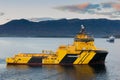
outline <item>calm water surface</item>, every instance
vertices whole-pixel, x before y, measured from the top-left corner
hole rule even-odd
[[[96,38],[95,41],[95,45],[100,48],[105,49],[109,51],[109,54],[107,55],[105,65],[77,65],[69,66],[51,65],[45,65],[37,67],[33,67],[24,65],[12,65],[10,66],[6,65],[4,60],[7,56],[8,57],[12,56],[20,52],[25,53],[39,53],[43,50],[51,50],[56,51],[59,45],[63,44],[67,45],[72,43],[73,42],[73,38],[10,38],[4,37],[6,38],[0,38],[0,80],[120,80],[120,55],[119,51],[120,47],[120,39],[116,39],[114,43],[110,43],[106,42],[106,39]]]

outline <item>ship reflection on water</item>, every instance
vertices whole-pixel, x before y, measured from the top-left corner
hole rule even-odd
[[[7,67],[8,71],[13,70],[14,74],[15,73],[14,77],[18,77],[17,76],[19,77],[15,79],[21,79],[22,78],[23,80],[22,76],[21,78],[17,75],[17,70],[19,73],[19,75],[23,76],[25,80],[26,79],[32,79],[30,80],[34,79],[43,80],[45,79],[50,80],[99,80],[103,79],[107,80],[107,76],[106,73],[107,73],[105,65],[74,65],[70,66],[56,65],[44,65],[37,67],[33,67],[25,65],[7,65]],[[28,77],[24,77],[25,75]],[[25,74],[26,73],[28,74]]]

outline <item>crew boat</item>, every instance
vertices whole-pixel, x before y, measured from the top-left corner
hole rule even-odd
[[[9,66],[9,64],[16,65],[49,65],[53,64],[58,65],[56,64],[65,65],[71,65],[88,64],[103,64],[105,63],[105,59],[108,53],[106,50],[104,50],[97,48],[94,44],[94,38],[88,35],[85,31],[85,28],[82,24],[81,29],[81,31],[75,36],[74,41],[71,45],[63,45],[59,46],[57,50],[55,51],[57,52],[49,51],[49,54],[48,51],[43,51],[40,53],[19,53],[14,56],[15,57],[10,57],[6,59],[6,62]]]

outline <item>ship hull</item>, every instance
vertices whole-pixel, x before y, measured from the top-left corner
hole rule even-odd
[[[106,57],[108,53],[109,52],[103,51],[96,51],[96,53],[94,57],[90,60],[89,64],[104,64],[105,62]]]
[[[47,61],[46,63],[43,57],[31,57],[27,58],[27,57],[22,58],[22,57],[15,59],[14,61],[10,60],[6,61],[8,65],[34,65],[32,66],[37,65],[73,65],[88,64],[104,64],[105,63],[105,59],[108,53],[107,51],[97,50],[98,51],[94,51],[88,50],[90,51],[87,50],[83,50],[85,51],[82,51],[78,54],[71,54],[69,53],[68,55],[68,53],[65,55],[64,56],[62,59],[61,58],[59,62],[56,58],[56,60],[49,61],[48,59],[48,63]],[[26,60],[26,62],[22,62],[25,61]]]

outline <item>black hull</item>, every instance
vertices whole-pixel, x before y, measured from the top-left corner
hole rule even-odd
[[[101,51],[96,51],[96,54],[95,55],[89,63],[90,64],[104,64],[105,62],[106,57],[108,53],[107,51],[103,51],[99,50]]]

